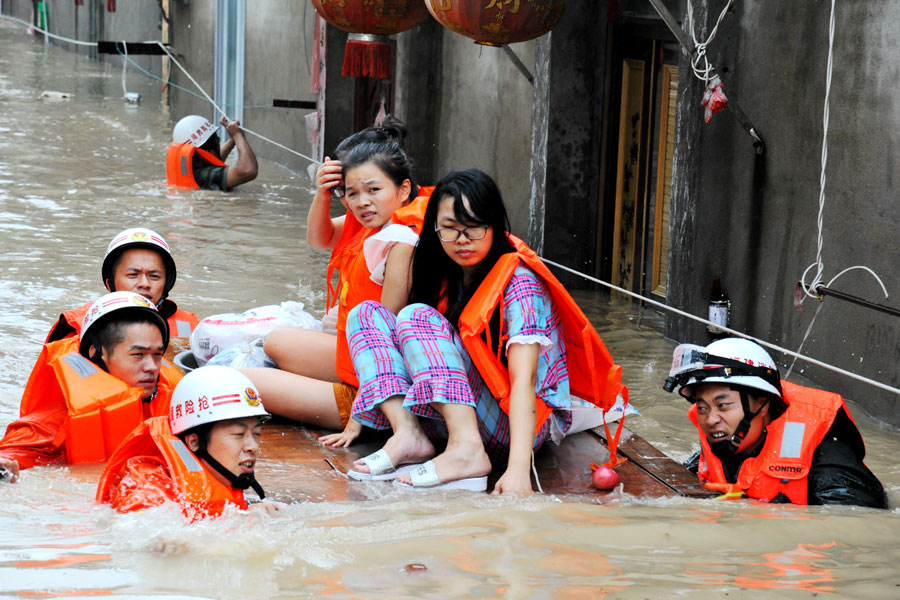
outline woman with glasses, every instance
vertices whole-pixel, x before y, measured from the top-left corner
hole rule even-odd
[[[522,242],[510,235],[507,214],[495,181],[479,170],[452,171],[437,184],[424,217],[422,233],[414,254],[410,303],[396,315],[376,302],[364,302],[349,313],[347,332],[350,350],[361,386],[353,407],[353,417],[375,429],[393,428],[393,434],[380,451],[357,462],[348,474],[355,479],[393,478],[396,485],[420,489],[465,489],[484,491],[493,465],[507,465],[493,493],[531,493],[530,456],[549,436],[561,440],[571,423],[567,360],[558,310],[544,279],[527,265],[541,262]],[[435,444],[446,441],[446,449],[435,457]],[[472,324],[481,318],[483,330]],[[508,389],[496,396],[491,389]]]

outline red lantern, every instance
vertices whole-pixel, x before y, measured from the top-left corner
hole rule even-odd
[[[481,44],[498,46],[530,40],[542,36],[553,28],[560,20],[565,9],[566,0],[424,0],[428,10],[435,19],[450,30],[471,38]]]
[[[421,0],[310,0],[319,15],[330,24],[351,34],[345,47],[345,53],[342,75],[355,77],[366,76],[381,78],[390,78],[390,45],[386,36],[405,31],[427,18],[428,13]]]

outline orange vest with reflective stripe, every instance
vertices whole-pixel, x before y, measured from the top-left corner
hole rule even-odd
[[[471,298],[460,316],[458,326],[462,342],[486,384],[505,412],[509,412],[510,382],[508,370],[500,360],[504,339],[499,339],[495,345],[490,338],[489,320],[498,306],[502,317],[504,291],[520,262],[533,270],[544,283],[559,314],[566,354],[570,393],[605,410],[611,409],[620,393],[627,403],[628,390],[621,382],[621,367],[615,363],[596,330],[564,287],[534,252],[517,237],[509,235],[517,251],[502,255]],[[541,428],[553,410],[538,398],[537,413],[537,431]]]
[[[171,432],[168,418],[161,416],[148,419],[132,431],[111,456],[99,482],[96,497],[97,502],[108,503],[119,512],[128,512],[156,506],[166,498],[180,503],[185,515],[192,520],[220,515],[228,504],[233,504],[242,509],[248,508],[243,491],[222,483],[204,468],[198,459],[178,437]],[[137,488],[122,480],[127,472],[134,469],[150,470],[150,476],[141,479],[155,482],[144,489]],[[165,473],[155,472],[156,461],[147,459],[156,459],[165,465]]]
[[[11,458],[23,457],[25,466],[33,466],[33,448],[40,448],[41,459],[47,447],[63,448],[68,464],[105,461],[132,429],[148,417],[168,414],[172,391],[182,375],[164,360],[155,398],[149,404],[142,401],[143,389],[131,387],[104,371],[77,352],[79,338],[67,338],[45,345],[27,383],[20,405],[20,419],[10,424],[0,446],[0,453]]]
[[[89,302],[82,306],[63,312],[56,324],[52,327],[45,340],[46,343],[69,337],[76,337],[80,336],[83,320],[87,311],[93,303]],[[176,306],[174,312],[167,319],[171,337],[189,337],[200,321],[194,313],[180,309],[171,299],[164,299],[161,304],[161,312],[168,312],[168,305]]]
[[[198,148],[189,143],[177,144],[173,142],[168,148],[166,162],[167,185],[193,189],[200,189],[194,178],[192,166],[195,155],[199,155],[207,162],[217,167],[226,166],[222,160],[209,152]]]
[[[850,416],[842,397],[837,394],[782,381],[784,400],[788,406],[784,414],[767,425],[767,435],[762,449],[757,456],[746,459],[739,469],[736,484],[747,496],[763,501],[770,501],[780,493],[784,494],[793,504],[807,505],[808,478],[814,452],[824,438],[841,408]],[[728,483],[720,460],[711,450],[708,440],[699,428],[696,403],[689,409],[689,417],[700,433],[701,451],[699,462],[698,475],[701,480],[713,483]]]
[[[327,298],[327,308],[330,309],[338,303],[336,371],[342,382],[355,386],[359,384],[352,362],[346,337],[346,322],[349,311],[357,305],[367,300],[381,301],[382,285],[372,281],[363,253],[363,246],[366,239],[378,233],[381,229],[368,229],[362,226],[352,214],[348,211],[345,217],[341,238],[332,253],[327,272],[328,293]],[[410,226],[417,234],[420,232],[428,200],[433,187],[419,187],[420,195],[392,215],[392,223]],[[340,273],[336,290],[332,285],[332,278],[335,269]]]

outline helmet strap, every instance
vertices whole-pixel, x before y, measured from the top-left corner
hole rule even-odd
[[[265,493],[263,489],[256,479],[254,473],[243,473],[238,476],[233,473],[210,455],[207,449],[205,441],[201,441],[201,447],[194,453],[200,457],[224,477],[228,480],[232,487],[238,489],[245,490],[250,487],[256,492],[260,499],[265,499]]]
[[[741,399],[741,403],[743,410],[744,416],[738,425],[730,440],[730,445],[732,452],[736,452],[738,448],[743,441],[750,428],[752,422],[759,414],[766,402],[761,403],[759,409],[755,412],[750,412],[749,395],[745,389],[732,387],[733,390],[738,391]]]
[[[87,354],[86,358],[92,362],[104,371],[108,373],[109,369],[102,357],[102,347],[96,335],[92,333],[90,337],[90,344],[87,349]],[[92,356],[90,351],[94,351]]]
[[[142,401],[143,403],[148,404],[152,403],[153,401],[156,397],[159,391],[159,385],[158,387],[159,377],[157,380],[157,385],[155,386],[153,391],[151,395],[146,398],[143,398]]]

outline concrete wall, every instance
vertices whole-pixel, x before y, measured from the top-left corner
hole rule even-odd
[[[734,13],[726,16],[709,56],[723,77],[727,95],[738,102],[766,141],[766,153],[757,156],[746,133],[728,113],[717,114],[710,125],[700,123],[702,87],[690,78],[687,62],[683,59],[673,206],[673,246],[669,304],[703,314],[714,278],[720,278],[733,303],[733,327],[796,350],[820,304],[810,298],[799,311],[793,306],[796,283],[815,257],[830,1],[788,3],[772,0],[753,3],[736,3]],[[899,308],[900,274],[897,267],[900,214],[897,197],[900,150],[900,54],[900,4],[891,0],[872,0],[867,2],[837,3],[831,95],[823,248],[826,282],[847,266],[866,265],[880,275],[892,297],[886,301],[874,279],[861,271],[850,272],[833,283],[834,288]],[[895,387],[900,386],[900,319],[827,297],[802,351],[806,354]],[[821,386],[851,397],[881,419],[900,425],[900,403],[896,395],[800,362],[797,368]],[[674,339],[701,341],[707,336],[701,327],[669,317],[667,332]],[[718,16],[718,3],[711,3],[714,9],[702,9],[699,18],[708,24]]]
[[[532,149],[534,162],[530,241],[543,255],[583,272],[592,273],[598,233],[596,228],[602,183],[600,160],[604,103],[605,49],[607,37],[606,2],[570,2],[563,19],[551,33],[538,40],[537,95],[533,133],[535,143]],[[563,281],[584,287],[584,280],[563,275]]]
[[[421,183],[432,183],[453,169],[478,168],[495,178],[506,202],[513,231],[527,237],[529,226],[531,139],[534,87],[514,65],[502,49],[478,45],[468,38],[451,32],[430,20],[398,36],[398,56],[397,115],[409,123],[412,140],[409,152],[417,164]],[[530,72],[534,71],[535,41],[509,45]]]

